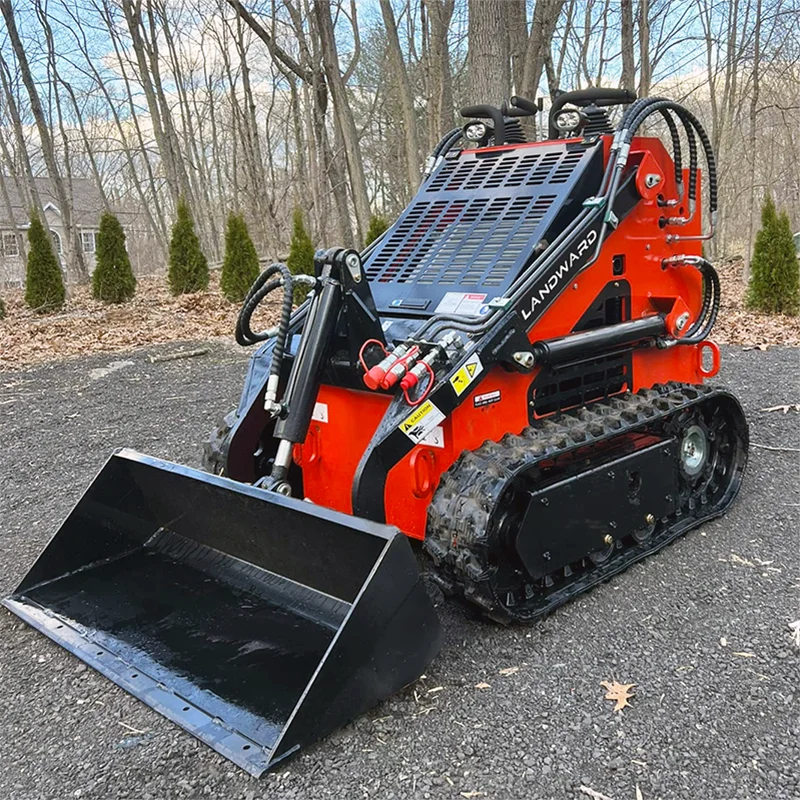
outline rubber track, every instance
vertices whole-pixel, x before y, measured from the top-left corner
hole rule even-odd
[[[488,576],[487,556],[491,546],[490,526],[492,514],[509,485],[515,478],[541,461],[554,459],[576,449],[601,443],[619,435],[648,429],[667,422],[679,412],[714,398],[728,398],[740,409],[737,399],[726,389],[701,385],[670,383],[632,394],[627,393],[553,416],[525,429],[520,435],[508,434],[498,442],[487,441],[475,451],[465,451],[442,477],[429,509],[425,548],[434,560],[436,580],[446,592],[460,594],[487,616],[501,622],[534,620],[662,547],[691,528],[724,512],[735,497],[737,485],[733,492],[726,492],[719,504],[678,518],[672,525],[664,526],[645,542],[629,545],[614,554],[609,561],[590,568],[565,585],[546,593],[541,592],[511,613],[495,598]],[[745,449],[747,444],[746,422],[743,433]]]

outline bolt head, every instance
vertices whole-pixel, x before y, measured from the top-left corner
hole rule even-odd
[[[645,520],[648,526],[650,526],[654,525],[656,520],[655,519],[654,515],[652,513],[648,513],[645,518]]]
[[[604,544],[609,545],[613,544],[614,540],[613,538],[610,534],[606,534],[604,537]]]

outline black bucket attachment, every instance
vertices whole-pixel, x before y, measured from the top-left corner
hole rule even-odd
[[[408,541],[398,530],[126,450],[112,456],[12,596],[2,601],[6,607],[91,666],[255,776],[311,742],[318,739],[418,678],[438,651],[441,631]]]

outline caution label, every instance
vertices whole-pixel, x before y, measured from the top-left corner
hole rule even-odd
[[[416,444],[421,443],[446,417],[438,407],[429,400],[423,403],[397,427]]]
[[[499,402],[501,399],[501,390],[495,390],[490,392],[474,395],[473,400],[473,404],[475,408],[487,406]]]
[[[467,359],[467,360],[449,380],[457,396],[460,396],[469,386],[472,382],[483,370],[483,366],[479,356],[475,353]]]

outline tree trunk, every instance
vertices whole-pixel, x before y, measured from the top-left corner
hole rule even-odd
[[[2,83],[9,114],[14,132],[18,157],[23,167],[25,183],[19,182],[26,190],[25,195],[20,191],[20,196],[25,198],[29,204],[28,212],[36,211],[49,235],[50,231],[43,209],[43,205],[35,182],[31,163],[24,137],[24,132],[17,102],[12,91],[7,64],[0,50],[0,82]],[[5,141],[3,142],[4,152],[11,172],[12,165],[10,156],[6,151]],[[12,174],[17,178],[17,170],[13,170]]]
[[[537,0],[534,10],[532,23],[526,50],[524,79],[521,89],[521,94],[532,99],[536,96],[545,63],[545,56],[551,46],[557,23],[565,0]]]
[[[75,246],[78,241],[77,232],[73,224],[72,207],[61,173],[56,160],[53,142],[26,54],[17,29],[11,0],[0,0],[0,10],[4,18],[11,43],[29,98],[40,141],[43,156],[59,203],[62,221],[67,239],[65,257],[68,275],[75,281],[82,283],[88,281],[89,276],[80,247]]]
[[[633,10],[633,0],[621,0],[620,4],[621,10],[621,32],[620,36],[622,65],[621,82],[621,87],[632,91],[636,89],[635,76],[634,37]]]
[[[429,117],[429,150],[434,147],[442,135],[453,127],[454,115],[454,108],[448,32],[454,9],[454,0],[423,0],[428,12],[430,30],[428,59],[429,63],[428,75]]]
[[[395,17],[389,0],[379,0],[386,32],[389,56],[390,61],[395,78],[401,106],[404,130],[404,142],[407,177],[406,199],[415,192],[420,180],[420,149],[413,95],[399,39]]]
[[[340,68],[330,6],[327,0],[318,0],[314,4],[314,12],[319,31],[322,61],[330,90],[334,109],[334,129],[340,138],[347,165],[358,230],[358,238],[362,243],[369,224],[370,212],[366,181],[360,144],[352,112],[347,95],[345,83]]]
[[[748,215],[748,239],[747,256],[744,261],[743,272],[743,278],[745,282],[749,282],[750,274],[750,265],[755,235],[755,187],[757,154],[756,150],[757,140],[757,118],[760,89],[761,28],[762,24],[762,0],[757,0],[754,30],[754,47],[752,81],[752,88],[749,117],[749,140],[748,155],[750,159],[750,169]]]
[[[650,46],[649,42],[650,34],[649,7],[649,0],[640,0],[639,7],[639,33],[640,55],[640,73],[639,96],[644,97],[649,96],[651,79]]]
[[[513,7],[504,0],[468,0],[468,31],[467,76],[470,103],[500,106],[511,93],[511,67],[509,26],[509,9]]]

